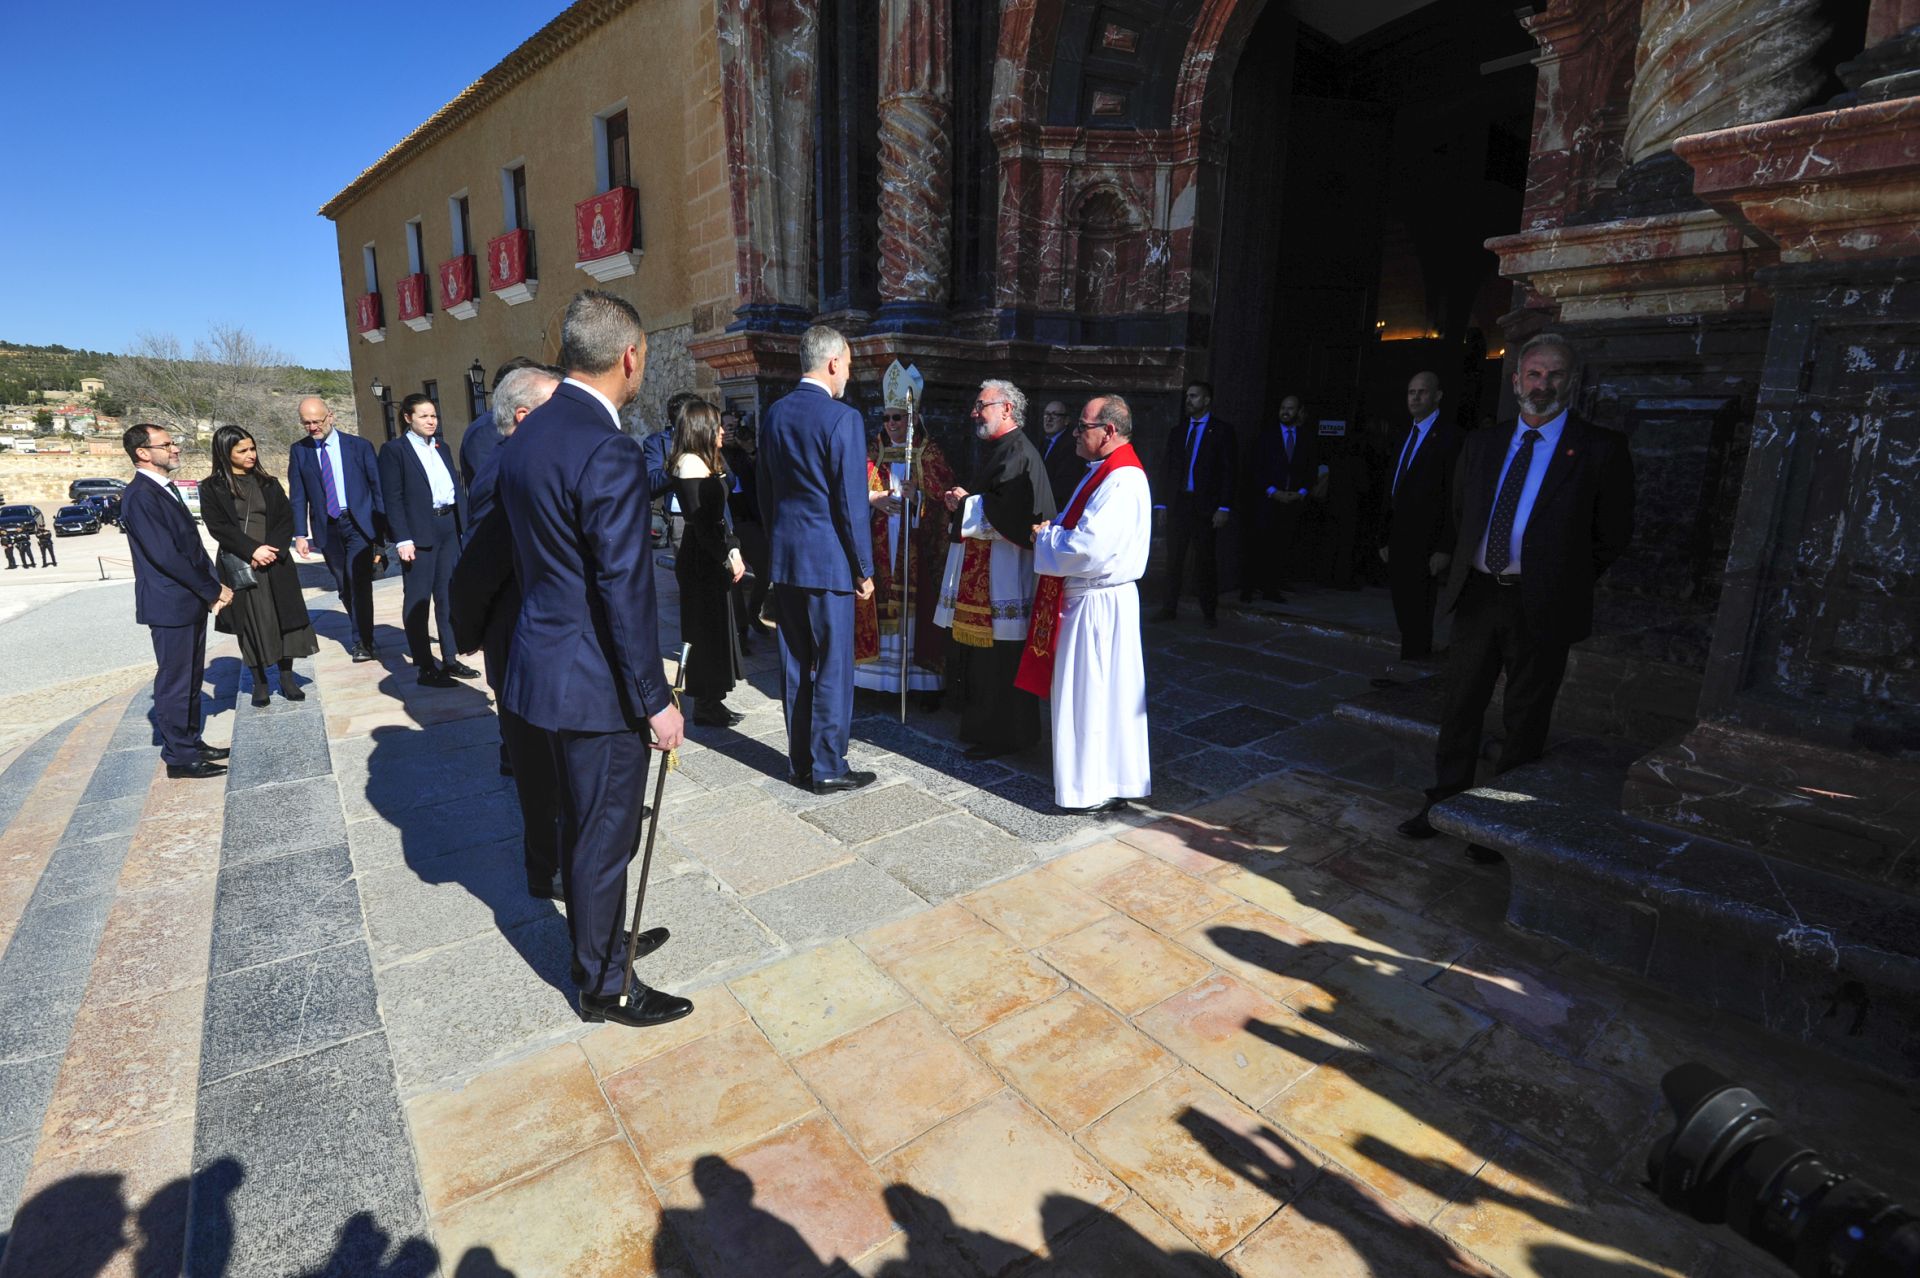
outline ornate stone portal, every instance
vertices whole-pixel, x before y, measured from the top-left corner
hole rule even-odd
[[[880,205],[879,224],[881,311],[874,326],[879,330],[936,327],[944,325],[951,263],[951,15],[948,0],[883,0],[879,116]]]

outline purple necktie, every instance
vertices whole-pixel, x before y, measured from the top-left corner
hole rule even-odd
[[[341,514],[342,505],[327,450],[323,444],[318,450],[329,519],[336,518]]]

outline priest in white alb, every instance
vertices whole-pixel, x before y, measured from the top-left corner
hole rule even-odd
[[[1087,813],[1110,811],[1151,793],[1149,745],[1137,582],[1146,570],[1150,546],[1152,502],[1147,476],[1131,444],[1131,413],[1120,395],[1103,395],[1087,402],[1076,428],[1076,447],[1089,468],[1058,521],[1035,526],[1033,565],[1038,578],[1028,638],[1016,686],[1050,699],[1056,803],[1065,810]]]

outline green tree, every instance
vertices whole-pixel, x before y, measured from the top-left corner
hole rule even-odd
[[[51,432],[54,420],[54,415],[50,410],[43,407],[35,412],[33,419],[37,434],[45,434]]]

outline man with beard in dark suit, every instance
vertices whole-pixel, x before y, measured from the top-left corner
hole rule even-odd
[[[1185,390],[1186,421],[1171,432],[1160,469],[1157,509],[1165,509],[1168,546],[1166,594],[1154,621],[1171,621],[1176,617],[1189,554],[1194,558],[1195,582],[1204,624],[1209,628],[1217,627],[1218,567],[1218,532],[1230,522],[1235,468],[1239,454],[1234,427],[1211,414],[1212,384],[1197,380],[1189,383]]]
[[[1507,676],[1503,708],[1505,735],[1495,771],[1500,774],[1540,758],[1571,645],[1591,634],[1596,580],[1631,543],[1635,486],[1627,438],[1570,414],[1576,360],[1566,339],[1548,332],[1529,340],[1519,353],[1512,385],[1520,404],[1519,419],[1510,429],[1473,432],[1458,461],[1451,504],[1454,550],[1440,605],[1454,614],[1433,786],[1421,811],[1398,826],[1407,837],[1426,838],[1438,833],[1427,819],[1430,807],[1474,786],[1484,715],[1500,675]],[[1499,853],[1473,845],[1467,854],[1476,861],[1499,860]]]
[[[1437,374],[1422,371],[1410,378],[1405,395],[1412,424],[1396,456],[1387,496],[1388,522],[1386,539],[1378,554],[1388,569],[1390,590],[1401,641],[1401,660],[1422,661],[1431,658],[1435,608],[1440,578],[1451,563],[1451,544],[1446,538],[1453,472],[1463,438],[1453,423],[1441,420],[1442,392]]]

